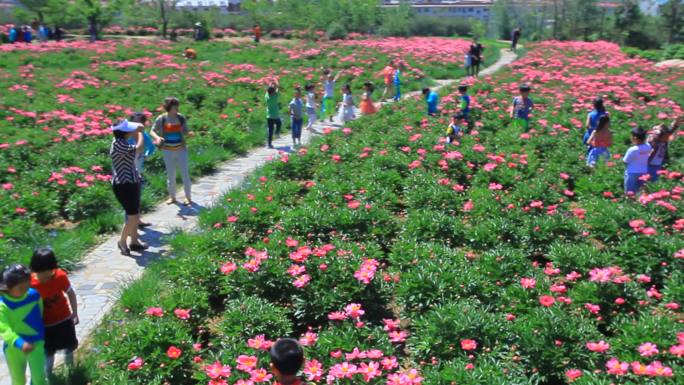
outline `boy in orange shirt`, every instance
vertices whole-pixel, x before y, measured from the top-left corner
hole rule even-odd
[[[44,303],[43,321],[45,326],[45,345],[46,359],[45,370],[49,377],[54,365],[54,354],[60,350],[66,350],[65,363],[69,366],[73,366],[73,353],[78,346],[75,327],[79,322],[77,311],[78,311],[76,294],[72,287],[65,271],[58,267],[56,258],[52,250],[48,248],[41,248],[35,251],[31,259],[30,266],[33,273],[31,277],[31,287],[38,291]]]

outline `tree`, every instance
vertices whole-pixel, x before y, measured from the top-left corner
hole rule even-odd
[[[678,36],[684,27],[684,3],[680,0],[670,0],[665,3],[660,5],[659,10],[661,18],[661,23],[667,34],[668,39],[666,40],[671,44],[676,41]]]
[[[133,5],[132,0],[114,0],[106,1],[84,0],[77,0],[71,4],[75,14],[79,15],[87,23],[89,31],[93,39],[96,39],[102,29],[109,25],[115,16],[125,8]]]
[[[160,20],[162,27],[162,35],[165,39],[167,36],[167,30],[170,19],[171,12],[176,9],[176,6],[179,0],[155,0],[159,8],[159,12]]]
[[[39,21],[42,23],[44,22],[44,15],[46,8],[48,4],[48,0],[20,0],[20,2],[25,8],[34,13],[38,16]]]

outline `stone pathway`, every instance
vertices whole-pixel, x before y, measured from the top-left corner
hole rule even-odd
[[[192,230],[196,225],[199,212],[203,209],[209,207],[226,192],[239,186],[248,175],[269,161],[281,151],[291,151],[292,138],[288,133],[274,141],[275,150],[264,147],[253,149],[247,156],[228,161],[218,166],[216,172],[203,177],[196,181],[192,188],[195,205],[191,207],[161,204],[153,211],[144,215],[144,220],[154,224],[142,232],[142,240],[151,246],[143,255],[134,254],[130,257],[121,256],[117,246],[118,235],[114,235],[88,253],[75,271],[69,276],[78,298],[80,324],[76,327],[79,341],[85,341],[106,314],[116,302],[119,294],[126,284],[139,278],[142,274],[145,267],[169,251],[163,239],[178,230]],[[493,65],[481,71],[482,77],[491,74],[514,60],[517,55],[507,50],[502,50],[500,59]],[[313,132],[302,130],[302,143],[307,145],[315,133],[322,133],[325,128],[341,128],[339,123],[328,124],[316,123]],[[11,385],[4,358],[0,367],[0,385]],[[460,80],[438,80],[435,89],[447,86]],[[409,98],[422,96],[419,90],[404,96]],[[62,357],[58,356],[57,363],[62,362]]]

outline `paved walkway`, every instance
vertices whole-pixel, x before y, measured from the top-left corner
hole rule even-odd
[[[204,208],[209,207],[226,192],[240,185],[247,176],[261,166],[265,164],[281,151],[290,151],[292,141],[289,133],[274,141],[275,150],[264,148],[256,148],[243,157],[228,161],[218,166],[215,173],[203,177],[196,181],[192,188],[195,205],[191,208],[174,205],[160,204],[151,212],[142,217],[147,221],[152,222],[153,226],[144,230],[142,239],[151,246],[141,257],[126,257],[121,255],[116,245],[119,235],[114,235],[88,253],[77,269],[69,276],[78,297],[80,323],[77,327],[77,333],[80,341],[85,341],[90,334],[98,325],[104,316],[116,302],[118,295],[128,282],[138,279],[142,274],[146,266],[166,253],[168,248],[163,239],[178,230],[190,230],[196,227],[198,213]],[[491,74],[514,60],[517,56],[507,50],[502,50],[500,59],[493,65],[481,71],[482,77]],[[339,124],[323,124],[319,123],[314,125],[314,133],[302,130],[302,143],[307,145],[315,133],[321,133],[326,127],[339,128]],[[0,364],[0,385],[10,385],[6,364]],[[450,85],[460,79],[438,80],[435,89]],[[404,97],[420,97],[420,91],[408,94]],[[61,362],[61,357],[57,356],[57,361]]]

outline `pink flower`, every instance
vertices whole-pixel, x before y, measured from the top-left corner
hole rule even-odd
[[[582,371],[578,369],[570,369],[565,372],[566,377],[568,378],[568,382],[572,382],[578,378],[582,376]]]
[[[612,358],[606,363],[607,373],[620,376],[618,375],[626,375],[629,367],[629,365],[627,362],[620,362],[617,358]]]
[[[354,319],[359,319],[362,315],[366,314],[364,310],[362,310],[361,305],[356,303],[350,303],[352,304],[348,304],[345,308],[345,312],[346,316],[347,316]]]
[[[307,376],[307,381],[319,381],[322,377],[324,373],[322,365],[319,361],[314,359],[305,362],[303,373]]]
[[[298,277],[297,277],[293,283],[294,286],[298,288],[302,288],[306,286],[309,282],[311,280],[311,276],[308,275],[308,274],[304,274]]]
[[[255,356],[240,355],[236,360],[237,364],[238,364],[236,368],[241,371],[249,373],[256,368],[258,361],[257,357]]]
[[[344,361],[343,363],[334,365],[329,371],[330,375],[331,375],[335,378],[340,379],[346,378],[351,379],[353,375],[357,373],[357,366]]]
[[[520,283],[523,288],[530,289],[534,288],[536,285],[536,281],[534,278],[530,278],[524,277],[525,278],[521,278]]]
[[[374,378],[381,375],[382,373],[379,368],[380,364],[376,362],[369,362],[367,365],[364,361],[358,368],[357,373],[363,375],[364,381],[368,382]]]
[[[333,312],[328,315],[328,319],[331,320],[341,321],[346,319],[347,318],[347,314],[344,312],[339,311],[337,312]]]
[[[674,345],[670,347],[669,352],[670,354],[680,358],[683,357],[684,357],[684,344],[680,344],[678,345]]]
[[[646,369],[649,376],[656,377],[673,377],[673,372],[671,368],[662,365],[661,361],[655,361],[648,365]]]
[[[130,371],[135,371],[141,369],[144,364],[144,360],[143,362],[142,358],[136,357],[128,364],[127,369]]]
[[[398,330],[393,330],[395,331],[391,331],[387,334],[389,334],[390,342],[397,343],[401,343],[405,341],[408,334],[407,332]]]
[[[392,331],[398,329],[400,326],[400,322],[399,320],[387,319],[383,319],[383,323],[385,324],[384,329],[386,331]]]
[[[267,382],[273,377],[272,374],[268,373],[269,372],[262,368],[260,369],[254,370],[249,374],[251,375],[250,380],[256,383]]]
[[[659,351],[656,345],[652,343],[648,342],[641,344],[638,348],[639,354],[643,357],[649,357],[654,355],[658,355]]]
[[[472,200],[468,200],[463,206],[463,211],[467,212],[471,211],[474,207]]]
[[[227,275],[231,273],[236,270],[237,267],[235,263],[230,261],[228,262],[227,262],[221,266],[220,271],[225,275]]]
[[[588,342],[586,345],[587,349],[588,349],[593,352],[602,353],[606,352],[610,348],[609,344],[602,340],[601,340],[597,342]]]
[[[600,311],[600,306],[598,305],[593,304],[589,303],[587,303],[583,306],[592,314],[598,314]]]
[[[566,173],[560,173],[559,175],[561,179],[565,180],[569,179],[569,175]]]
[[[310,332],[306,332],[302,337],[301,336],[299,342],[304,346],[312,346],[316,343],[318,338],[318,334],[308,331]]]
[[[234,223],[238,221],[238,217],[236,216],[229,216],[227,219],[228,222],[230,223]]]
[[[638,376],[643,376],[648,375],[648,370],[647,366],[637,361],[635,361],[630,364],[633,374],[634,374]]]
[[[353,209],[357,209],[360,205],[361,203],[359,201],[353,200],[355,201],[350,201],[347,205],[348,208]]]
[[[162,317],[164,314],[163,309],[160,307],[151,307],[146,310],[145,314],[148,315],[156,317]]]
[[[555,301],[555,298],[552,296],[547,295],[543,295],[539,297],[539,301],[542,306],[549,307],[553,305]]]
[[[382,364],[384,370],[389,371],[394,369],[398,367],[399,365],[397,361],[396,357],[392,356],[388,357],[386,357],[381,360],[381,366]]]
[[[205,372],[210,378],[215,379],[222,377],[229,377],[231,374],[231,367],[227,365],[222,365],[218,360],[213,364],[209,365],[205,367]]]
[[[182,352],[182,350],[174,346],[170,346],[168,349],[166,354],[169,358],[174,360],[179,358],[181,356]]]
[[[192,310],[184,309],[175,309],[174,312],[175,316],[180,319],[183,320],[188,320],[190,317],[190,311]]]
[[[467,351],[471,350],[475,350],[477,347],[477,343],[475,340],[469,339],[462,339],[460,343],[462,349]]]
[[[248,346],[253,349],[260,350],[268,350],[272,346],[273,342],[266,339],[265,335],[261,334],[254,337],[256,338],[253,339],[248,339]]]
[[[1,185],[4,190],[10,190],[14,188],[14,185],[11,183],[5,183]]]

